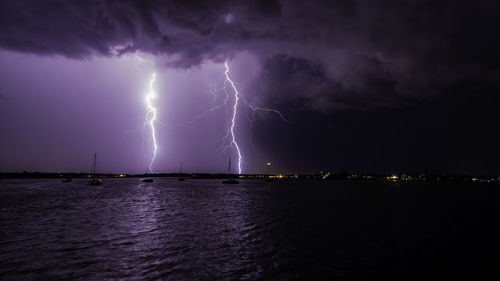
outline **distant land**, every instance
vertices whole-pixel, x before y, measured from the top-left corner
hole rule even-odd
[[[496,183],[500,184],[500,175],[482,175],[478,176],[464,175],[440,174],[412,174],[402,173],[386,175],[378,174],[356,174],[344,172],[339,173],[321,172],[311,174],[242,174],[238,175],[234,174],[225,174],[219,173],[215,174],[205,173],[164,173],[142,174],[120,174],[108,173],[96,174],[95,177],[108,178],[139,178],[143,177],[172,178],[182,177],[190,179],[223,179],[232,177],[236,177],[242,179],[267,179],[284,180],[305,179],[328,180],[358,180],[411,181],[418,182],[433,181],[459,182],[488,183]],[[34,179],[38,178],[42,179],[65,178],[90,178],[92,174],[86,173],[76,173],[32,172],[24,171],[22,172],[0,173],[0,179]]]

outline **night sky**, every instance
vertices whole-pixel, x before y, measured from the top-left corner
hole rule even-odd
[[[226,172],[228,158],[237,159],[235,147],[227,147],[227,127],[234,100],[231,90],[224,106],[224,61],[228,62],[230,76],[241,94],[234,131],[242,154],[242,173],[267,172],[265,162],[272,162],[272,172],[305,173],[327,170],[334,172],[389,173],[405,172],[418,173],[500,174],[500,43],[500,4],[495,1],[395,1],[330,0],[324,1],[34,1],[1,1],[0,6],[0,171],[89,171],[95,151],[98,156],[98,172],[141,173],[146,171],[153,152],[151,132],[148,126],[142,128],[147,114],[145,99],[152,73],[158,73],[154,88],[156,93],[158,154],[153,165],[154,172],[177,172],[181,161],[186,172]],[[274,111],[255,110],[251,108],[278,109],[286,120]]]

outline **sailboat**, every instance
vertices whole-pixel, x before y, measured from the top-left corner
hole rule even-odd
[[[92,174],[91,178],[89,178],[88,184],[91,185],[100,185],[102,184],[102,180],[101,179],[96,177],[95,175],[96,167],[96,154],[95,152],[93,162],[91,170],[91,174]]]
[[[65,178],[61,181],[64,183],[68,183],[73,181],[72,180],[71,176],[67,173],[67,169],[65,169],[65,176],[66,174]]]
[[[180,166],[180,170],[179,174],[180,176],[178,180],[181,181],[185,181],[185,179],[182,175],[182,170],[183,166],[181,161]]]
[[[238,181],[232,177],[231,177],[227,180],[222,181],[223,184],[239,184],[239,181]],[[229,158],[228,171],[228,175],[232,176],[231,175],[231,158]]]
[[[145,178],[140,180],[142,181],[140,182],[150,183],[154,181],[152,178]]]
[[[154,181],[152,178],[145,178],[141,179],[141,182],[150,183]],[[149,167],[148,169],[147,167],[146,172],[144,175],[146,176],[148,175]]]

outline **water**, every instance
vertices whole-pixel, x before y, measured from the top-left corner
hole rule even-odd
[[[55,180],[3,180],[0,185],[0,280],[107,280],[111,279],[130,280],[146,279],[191,280],[420,280],[466,279],[498,280],[499,250],[500,186],[471,184],[310,181],[268,183],[244,180],[240,185],[222,185],[220,180],[188,180],[181,182],[171,179],[158,179],[153,183],[142,183],[137,179],[105,179],[103,186],[88,186],[84,180],[77,179],[68,184]]]

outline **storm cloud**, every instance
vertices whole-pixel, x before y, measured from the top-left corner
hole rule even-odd
[[[500,27],[495,15],[500,5],[492,1],[354,1],[339,0],[335,1],[89,1],[3,1],[0,8],[0,47],[9,50],[50,56],[59,55],[76,59],[87,59],[96,56],[119,56],[133,51],[167,56],[169,67],[194,67],[207,60],[222,61],[244,51],[255,54],[261,61],[264,69],[263,76],[257,82],[263,95],[286,100],[300,99],[314,108],[327,112],[333,108],[402,105],[412,100],[435,95],[465,80],[475,83],[491,83],[498,80],[499,55],[497,51]],[[285,81],[293,81],[298,87],[293,87]]]

